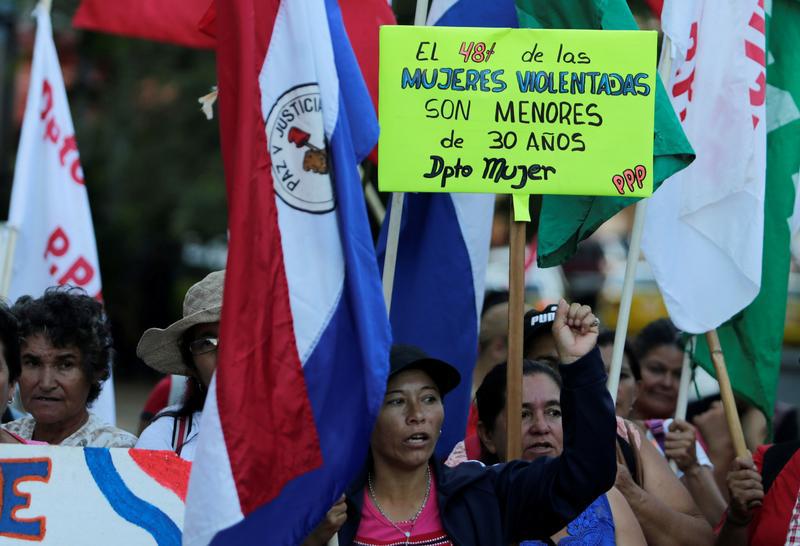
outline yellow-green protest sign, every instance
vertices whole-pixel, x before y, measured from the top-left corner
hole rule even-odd
[[[604,195],[645,197],[651,194],[654,117],[656,33],[649,31],[612,31],[383,26],[380,31],[379,117],[381,128],[379,143],[379,182],[381,191]]]

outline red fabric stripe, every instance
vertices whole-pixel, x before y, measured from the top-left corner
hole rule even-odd
[[[275,498],[286,483],[295,477],[320,466],[322,459],[312,411],[296,346],[271,173],[271,161],[268,155],[258,79],[279,5],[279,0],[227,0],[217,4],[216,30],[221,142],[229,205],[230,241],[221,328],[221,349],[217,374],[217,394],[220,418],[243,513],[247,515],[259,506]]]
[[[750,26],[758,31],[762,34],[765,34],[765,21],[763,17],[757,13],[753,13],[753,14],[749,23]]]
[[[766,66],[766,58],[764,50],[760,47],[753,43],[749,41],[745,41],[745,52],[747,57],[763,66]]]
[[[684,93],[688,93],[688,100],[691,102],[693,98],[693,91],[692,87],[695,76],[695,72],[694,68],[687,78],[674,84],[672,90],[672,94],[675,98],[684,94]]]
[[[660,18],[663,7],[664,0],[645,0],[648,6],[654,14]]]
[[[214,47],[214,39],[200,31],[199,23],[214,0],[127,0],[123,1],[105,0],[82,0],[73,20],[73,27],[177,44],[192,47],[209,49]]]
[[[690,37],[692,41],[692,44],[687,53],[686,61],[688,62],[694,59],[695,55],[696,55],[698,42],[697,40],[698,32],[698,23],[694,22],[690,29]]]
[[[750,101],[751,105],[756,106],[760,106],[764,105],[766,96],[766,78],[764,72],[761,72],[756,80],[757,89],[749,89]]]
[[[386,0],[339,0],[340,7],[345,27],[376,111],[378,106],[378,71],[379,29],[380,25],[396,25],[394,14]],[[377,145],[369,156],[369,160],[377,164]]]

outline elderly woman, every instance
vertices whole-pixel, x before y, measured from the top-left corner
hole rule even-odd
[[[187,290],[183,306],[183,317],[165,329],[151,328],[144,333],[137,348],[137,355],[149,366],[164,373],[187,376],[188,380],[182,404],[168,407],[155,416],[152,422],[142,433],[136,445],[139,449],[171,450],[186,460],[193,460],[199,434],[201,417],[208,386],[216,368],[218,340],[224,278],[224,270],[211,273]]]
[[[56,445],[86,447],[132,447],[136,440],[135,436],[103,422],[88,411],[88,407],[99,395],[103,381],[109,377],[112,352],[112,337],[101,304],[80,290],[73,288],[50,288],[38,299],[26,296],[19,298],[12,309],[19,322],[21,372],[19,378],[19,387],[23,406],[31,415],[3,425],[7,430],[27,440],[41,441]]]
[[[561,300],[554,328],[564,381],[563,404],[566,433],[563,455],[555,458],[543,458],[532,462],[518,461],[486,467],[474,462],[447,469],[432,456],[444,417],[442,397],[459,383],[459,373],[449,364],[430,358],[416,348],[394,348],[390,360],[390,374],[383,404],[372,434],[369,459],[363,475],[354,482],[346,495],[346,505],[337,505],[305,544],[323,544],[347,514],[338,535],[339,545],[418,544],[498,545],[551,536],[586,509],[589,504],[613,485],[616,470],[614,441],[615,422],[611,400],[605,388],[605,376],[598,350],[594,349],[599,324],[589,308]]]

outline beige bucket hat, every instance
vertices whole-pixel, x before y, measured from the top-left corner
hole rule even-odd
[[[137,346],[136,353],[148,366],[165,374],[192,375],[191,369],[184,363],[179,344],[184,333],[195,325],[220,321],[225,270],[209,273],[204,279],[190,287],[185,296],[183,304],[183,318],[170,325],[165,329],[150,328],[143,334]]]

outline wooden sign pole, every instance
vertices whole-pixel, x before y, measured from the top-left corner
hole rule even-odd
[[[749,454],[746,445],[741,424],[736,407],[735,401],[722,350],[716,328],[705,334],[712,361],[714,365],[717,378],[720,387],[720,391],[727,423],[730,432],[737,457],[745,456]]]
[[[523,344],[523,326],[525,289],[524,284],[525,235],[526,221],[515,221],[513,212],[510,216],[509,273],[509,317],[506,408],[507,442],[507,460],[519,459],[522,455],[521,438],[522,376]]]

